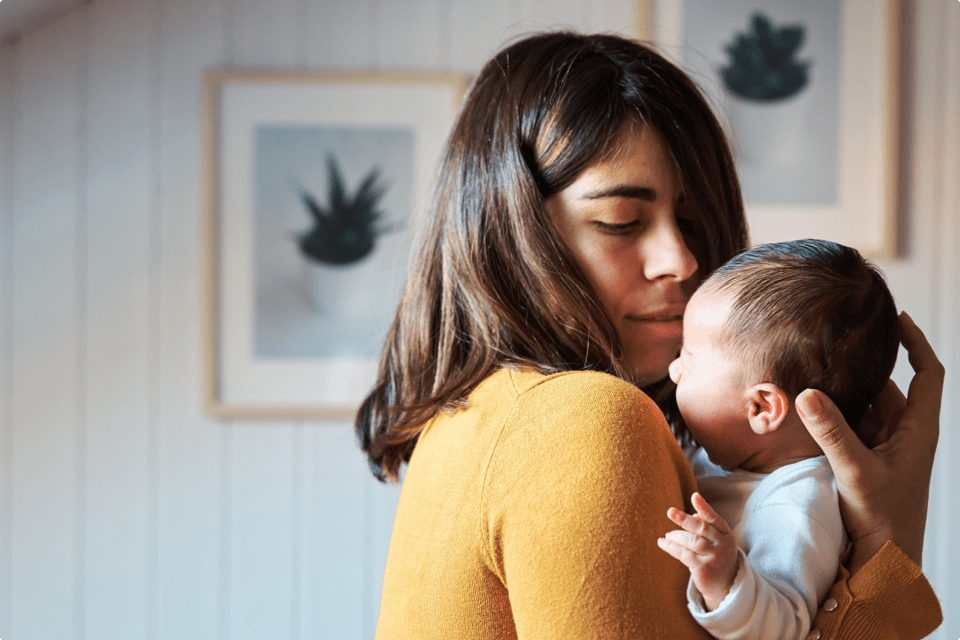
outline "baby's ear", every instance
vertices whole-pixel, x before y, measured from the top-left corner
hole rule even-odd
[[[748,418],[752,430],[759,435],[771,433],[777,430],[783,423],[789,411],[789,399],[783,390],[773,383],[763,382],[750,387],[748,391]]]

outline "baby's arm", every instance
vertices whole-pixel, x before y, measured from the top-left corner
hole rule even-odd
[[[669,509],[667,514],[669,519],[683,529],[667,532],[665,537],[658,540],[659,547],[679,560],[690,569],[693,582],[703,597],[708,610],[715,610],[726,597],[734,583],[738,567],[736,539],[725,520],[719,516],[699,493],[693,493],[691,500],[697,515],[689,515],[675,508]]]

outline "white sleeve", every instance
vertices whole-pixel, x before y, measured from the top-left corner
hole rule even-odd
[[[688,607],[695,620],[718,640],[759,640],[771,638],[794,639],[803,639],[810,628],[811,619],[802,597],[796,592],[779,590],[775,585],[765,579],[746,559],[742,551],[738,549],[738,571],[733,587],[717,609],[707,612],[704,601],[691,579],[688,584]]]
[[[770,638],[804,639],[809,630],[819,602],[834,581],[844,542],[844,534],[837,509],[838,530],[833,526],[826,526],[817,519],[818,514],[801,513],[796,506],[775,503],[761,508],[752,514],[752,525],[744,530],[745,545],[750,551],[738,550],[738,573],[731,591],[717,609],[706,612],[702,597],[690,581],[688,587],[689,608],[694,618],[718,640],[738,640]],[[827,520],[832,520],[828,510]]]

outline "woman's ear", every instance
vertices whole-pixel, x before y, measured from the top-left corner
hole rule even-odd
[[[775,384],[764,382],[752,386],[748,391],[748,399],[749,403],[748,416],[750,427],[758,436],[774,432],[783,424],[789,410],[789,399],[783,390]]]

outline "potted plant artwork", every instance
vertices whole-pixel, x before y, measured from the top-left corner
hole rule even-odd
[[[811,61],[798,59],[798,54],[805,40],[806,27],[800,23],[778,27],[761,10],[752,14],[747,30],[739,33],[724,48],[729,60],[719,71],[722,84],[730,99],[730,114],[735,136],[735,143],[742,158],[755,161],[780,163],[789,161],[802,144],[804,114],[808,106]]]
[[[299,198],[314,223],[309,229],[296,235],[298,247],[307,264],[312,303],[317,311],[349,316],[358,311],[356,301],[364,301],[361,288],[365,278],[369,277],[360,266],[375,250],[379,237],[393,228],[382,223],[383,213],[378,206],[388,187],[380,178],[380,170],[374,167],[361,181],[354,193],[349,192],[338,163],[331,154],[327,159],[328,186],[326,205],[320,202],[304,188],[299,188]]]

